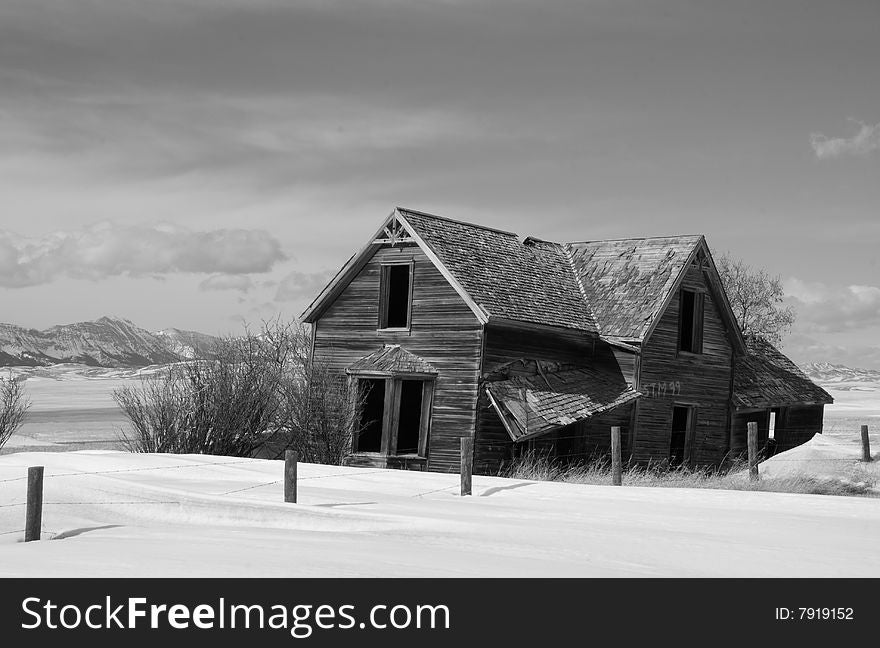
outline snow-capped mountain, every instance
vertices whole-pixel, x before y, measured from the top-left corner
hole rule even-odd
[[[217,341],[216,337],[193,331],[170,328],[156,331],[156,336],[164,341],[166,347],[180,358],[186,360],[209,357],[213,348]]]
[[[853,368],[843,365],[824,362],[809,363],[800,367],[811,380],[821,385],[831,385],[854,382],[880,383],[880,370]]]
[[[200,357],[210,345],[212,338],[203,334],[173,329],[152,333],[125,319],[110,317],[102,317],[94,321],[54,326],[44,330],[27,329],[16,325],[0,323],[0,366],[44,366],[59,363],[77,363],[100,367],[136,367],[173,362]]]

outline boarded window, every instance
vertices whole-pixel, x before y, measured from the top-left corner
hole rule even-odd
[[[679,346],[680,351],[695,353],[702,353],[704,296],[701,292],[682,290],[680,296]]]
[[[411,296],[411,264],[401,264],[399,265],[382,265],[380,303],[380,317],[379,328],[409,328]]]

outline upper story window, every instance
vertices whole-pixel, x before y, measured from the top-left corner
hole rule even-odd
[[[411,316],[412,278],[413,263],[409,262],[404,264],[390,264],[381,266],[379,325],[379,329],[409,329]]]
[[[682,289],[680,295],[679,328],[679,342],[678,347],[680,351],[695,353],[702,353],[703,341],[703,325],[704,293]]]

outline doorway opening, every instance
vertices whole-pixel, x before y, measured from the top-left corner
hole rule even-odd
[[[689,440],[693,417],[693,408],[689,406],[673,406],[672,425],[669,452],[669,466],[680,466],[689,462],[690,458],[690,445]]]

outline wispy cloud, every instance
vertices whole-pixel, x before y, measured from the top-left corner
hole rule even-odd
[[[215,274],[202,281],[198,286],[199,290],[205,291],[224,290],[235,290],[243,292],[248,292],[254,288],[253,280],[247,275]]]
[[[849,138],[831,138],[821,133],[812,133],[810,137],[811,144],[818,159],[830,159],[837,158],[847,155],[867,155],[874,151],[880,150],[880,123],[872,125],[855,120],[850,120],[859,125],[860,129],[855,135]]]
[[[39,285],[63,276],[80,279],[97,280],[112,276],[162,276],[177,273],[216,273],[226,275],[238,275],[267,272],[278,262],[287,259],[278,240],[264,230],[224,229],[196,231],[176,225],[132,226],[103,222],[73,231],[59,231],[40,237],[21,237],[11,232],[0,231],[0,286],[19,287]]]
[[[880,326],[880,287],[867,285],[834,286],[819,282],[807,282],[794,278],[785,281],[785,293],[797,312],[797,327],[805,331],[827,333],[849,331],[874,326]]]

